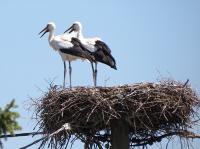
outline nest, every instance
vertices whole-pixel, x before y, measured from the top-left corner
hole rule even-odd
[[[176,81],[162,81],[158,83],[140,83],[136,84],[111,87],[96,87],[98,88],[81,87],[73,88],[72,90],[68,89],[62,89],[52,85],[42,98],[36,102],[36,112],[38,120],[39,130],[50,136],[41,142],[41,147],[47,143],[52,146],[56,146],[56,148],[62,148],[68,145],[68,142],[78,139],[93,146],[97,146],[100,149],[103,144],[109,146],[111,139],[111,123],[116,120],[121,120],[126,122],[129,127],[130,146],[137,146],[151,144],[160,140],[164,137],[175,135],[186,137],[193,135],[193,133],[189,133],[188,129],[194,126],[195,119],[198,115],[197,111],[200,101],[195,93],[187,83],[184,84]],[[68,124],[71,130],[60,129]]]

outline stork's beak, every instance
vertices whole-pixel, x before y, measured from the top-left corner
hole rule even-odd
[[[69,34],[70,33],[74,31],[74,25],[71,26],[71,27],[67,29],[64,33],[68,32],[69,30]]]
[[[43,32],[44,32],[40,37],[40,38],[44,36],[48,31],[49,33],[48,27],[47,29],[47,25],[40,33],[39,31],[39,35]]]

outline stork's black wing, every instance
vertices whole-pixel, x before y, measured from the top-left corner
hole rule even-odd
[[[72,37],[71,42],[73,45],[72,47],[68,48],[64,48],[60,49],[61,52],[67,54],[83,58],[88,59],[90,61],[94,61],[94,56],[87,50],[83,47],[79,39],[75,38],[73,38]]]
[[[111,53],[111,51],[108,45],[102,41],[98,40],[97,39],[95,46],[98,48],[96,49],[101,49],[102,50],[106,53]]]
[[[118,69],[116,67],[116,62],[113,56],[111,55],[111,51],[109,47],[103,42],[99,40],[97,40],[95,45],[97,49],[98,50],[93,53],[93,54],[95,58],[95,60],[105,64],[109,66],[114,69]]]

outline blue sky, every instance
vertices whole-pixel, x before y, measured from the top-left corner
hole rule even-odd
[[[199,58],[200,52],[200,0],[170,0],[166,1],[162,0],[130,0],[122,1],[106,0],[96,1],[92,0],[78,1],[68,1],[64,0],[54,1],[40,0],[31,1],[19,0],[17,1],[5,0],[0,2],[0,34],[1,32],[0,41],[1,45],[0,50],[0,106],[3,106],[14,98],[19,106],[17,110],[21,113],[21,117],[19,121],[23,128],[23,132],[32,131],[35,123],[31,118],[33,112],[28,109],[30,102],[30,97],[36,98],[41,96],[48,86],[48,82],[54,80],[55,84],[61,85],[63,78],[63,64],[59,54],[53,51],[49,46],[47,40],[47,35],[40,39],[38,35],[39,31],[44,28],[49,21],[54,21],[57,26],[56,34],[61,34],[75,21],[80,21],[83,25],[84,35],[87,37],[99,36],[109,45],[116,60],[118,69],[117,71],[111,69],[105,65],[99,64],[98,79],[98,85],[102,86],[106,85],[109,86],[127,84],[131,84],[144,81],[149,82],[155,82],[162,78],[171,78],[177,80],[185,81],[188,77],[193,88],[199,92],[200,90],[200,71],[199,66],[200,62]],[[85,62],[78,61],[72,63],[73,70],[72,75],[72,82],[74,86],[92,86],[92,77],[90,64]],[[32,141],[32,138],[16,138],[14,139],[9,139],[4,143],[5,149],[18,148]],[[198,149],[199,141],[194,141],[194,148]],[[81,144],[77,143],[77,148],[80,148]],[[159,148],[159,146],[153,146],[153,148]]]

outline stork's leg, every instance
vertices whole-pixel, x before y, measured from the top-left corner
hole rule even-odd
[[[72,88],[71,81],[71,74],[72,72],[71,61],[69,61],[69,73],[70,85],[70,90]]]
[[[65,88],[65,84],[66,72],[66,65],[65,61],[63,61],[64,65],[64,75],[63,88]]]
[[[95,71],[94,69],[95,75],[95,88],[97,85],[97,62],[95,62]]]
[[[91,62],[92,71],[93,75],[93,81],[95,87],[95,72],[93,64],[93,62]]]

